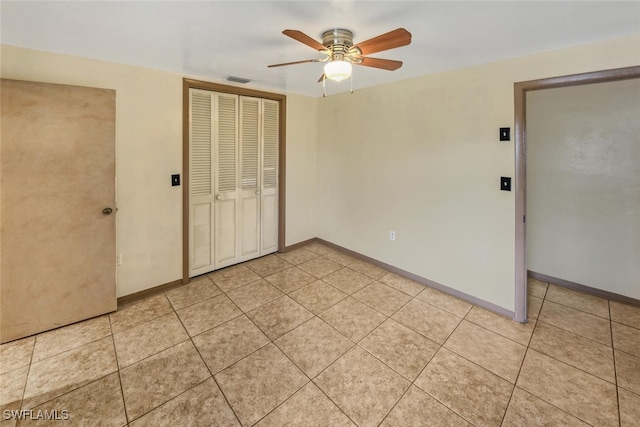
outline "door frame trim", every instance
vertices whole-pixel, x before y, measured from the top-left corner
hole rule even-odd
[[[183,266],[182,283],[186,285],[189,281],[189,181],[190,174],[189,139],[189,89],[197,89],[232,94],[242,96],[248,96],[268,99],[277,101],[279,105],[278,186],[278,251],[282,253],[285,249],[285,240],[286,172],[286,95],[241,87],[184,78],[183,83],[183,117],[182,121],[183,129],[183,177],[182,181],[183,209],[182,233],[183,237]]]
[[[515,293],[514,320],[523,323],[527,322],[527,279],[526,256],[526,225],[524,221],[526,213],[526,94],[530,91],[590,84],[640,78],[640,65],[620,68],[604,70],[519,82],[514,83],[515,155]]]

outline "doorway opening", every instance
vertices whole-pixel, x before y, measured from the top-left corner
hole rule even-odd
[[[515,131],[515,174],[516,178],[515,193],[515,301],[514,320],[523,323],[527,321],[527,277],[526,254],[526,96],[528,92],[538,90],[590,84],[637,78],[640,78],[640,66],[628,67],[556,77],[514,83]]]

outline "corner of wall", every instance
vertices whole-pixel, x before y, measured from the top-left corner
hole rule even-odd
[[[286,242],[287,246],[316,237],[318,232],[317,227],[317,204],[318,162],[317,158],[318,144],[318,103],[317,98],[298,95],[287,95],[286,154]]]

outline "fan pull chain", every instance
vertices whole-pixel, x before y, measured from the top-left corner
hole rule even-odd
[[[353,71],[350,76],[350,93],[353,94]]]
[[[326,75],[323,74],[323,97],[326,97]]]

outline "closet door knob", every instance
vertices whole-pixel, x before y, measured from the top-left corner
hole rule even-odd
[[[216,200],[223,200],[223,196],[220,194],[219,193],[216,197]]]
[[[260,195],[260,190],[255,190],[255,194],[258,195]]]

